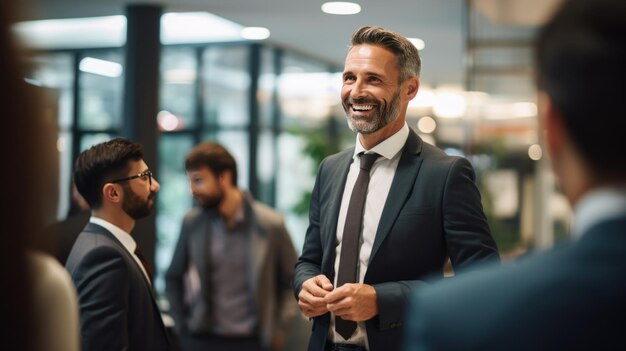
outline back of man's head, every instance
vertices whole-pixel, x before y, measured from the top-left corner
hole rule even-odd
[[[218,176],[226,171],[230,172],[232,179],[232,185],[237,187],[237,166],[234,158],[225,147],[217,143],[207,141],[199,144],[192,149],[185,159],[185,170],[190,171],[197,170],[205,167],[209,169],[214,175]]]
[[[74,181],[78,190],[93,210],[101,207],[102,197],[101,191],[104,184],[113,180],[125,177],[127,174],[130,161],[140,161],[143,157],[142,145],[123,138],[117,138],[106,142],[95,145],[81,153],[76,160],[74,174]]]
[[[536,47],[537,75],[539,89],[548,94],[577,150],[596,177],[614,178],[626,175],[626,153],[618,146],[626,127],[626,90],[624,86],[626,82],[626,46],[623,41],[626,34],[626,0],[569,0],[564,3],[562,7],[539,34]]]

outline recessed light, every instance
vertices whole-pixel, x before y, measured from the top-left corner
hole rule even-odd
[[[350,2],[327,2],[322,4],[321,8],[323,12],[330,14],[341,15],[350,15],[359,13],[361,11],[361,7],[359,4]]]
[[[270,34],[270,30],[264,27],[246,27],[241,30],[241,35],[244,39],[253,40],[263,40],[269,38]]]

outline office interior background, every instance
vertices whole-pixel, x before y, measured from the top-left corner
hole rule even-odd
[[[163,276],[177,240],[183,215],[194,205],[183,166],[185,154],[199,141],[213,139],[225,145],[234,155],[239,165],[239,185],[284,214],[296,248],[300,252],[307,225],[308,201],[318,163],[325,156],[354,144],[355,136],[348,128],[340,101],[341,71],[352,31],[362,25],[380,25],[415,39],[423,61],[420,92],[409,106],[407,122],[424,139],[449,153],[466,156],[473,164],[492,231],[505,259],[532,249],[545,248],[565,238],[571,212],[563,196],[557,191],[542,144],[542,133],[539,127],[532,64],[532,42],[535,32],[560,0],[356,0],[361,11],[352,15],[327,14],[320,9],[324,1],[298,0],[168,0],[160,2],[119,0],[93,2],[78,0],[33,0],[28,8],[20,8],[20,22],[13,27],[29,49],[30,72],[25,79],[45,93],[46,117],[56,121],[50,132],[58,135],[56,150],[50,150],[58,169],[41,171],[51,179],[50,199],[56,208],[49,221],[65,218],[69,209],[73,161],[81,151],[96,143],[121,135],[144,144],[146,159],[161,184],[156,215],[139,222],[136,231],[137,241],[149,251],[156,268],[156,292],[164,294]],[[250,27],[262,27],[267,30],[250,34]]]

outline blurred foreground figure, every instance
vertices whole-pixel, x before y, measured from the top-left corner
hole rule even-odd
[[[480,271],[417,292],[408,315],[409,320],[406,337],[406,350],[611,350],[626,349],[626,339],[623,335],[626,325],[626,154],[621,147],[616,147],[626,128],[625,108],[626,46],[623,39],[626,32],[626,3],[622,0],[568,0],[539,34],[536,50],[540,114],[554,171],[564,192],[576,212],[571,244],[527,259],[512,267]]]
[[[0,286],[2,290],[0,301],[1,318],[0,337],[2,350],[37,351],[79,351],[78,309],[75,290],[67,273],[53,257],[43,253],[50,244],[42,234],[46,214],[55,211],[48,207],[46,199],[50,197],[50,166],[56,155],[56,135],[47,123],[56,123],[45,118],[39,103],[39,91],[25,83],[21,58],[24,53],[17,50],[15,40],[10,31],[11,20],[20,4],[4,1],[0,3],[0,75],[0,107],[2,114],[2,134],[0,138],[0,158],[6,170],[4,177],[6,184],[3,188],[0,221],[3,229],[0,235]]]

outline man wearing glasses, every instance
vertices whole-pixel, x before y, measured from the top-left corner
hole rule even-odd
[[[131,234],[135,221],[152,213],[155,205],[155,198],[160,186],[144,161],[141,145],[122,138],[118,138],[94,146],[79,155],[75,165],[74,179],[77,189],[90,205],[91,215],[89,222],[75,242],[66,265],[76,287],[79,299],[83,351],[102,350],[167,350],[171,348],[152,289],[151,272]]]

